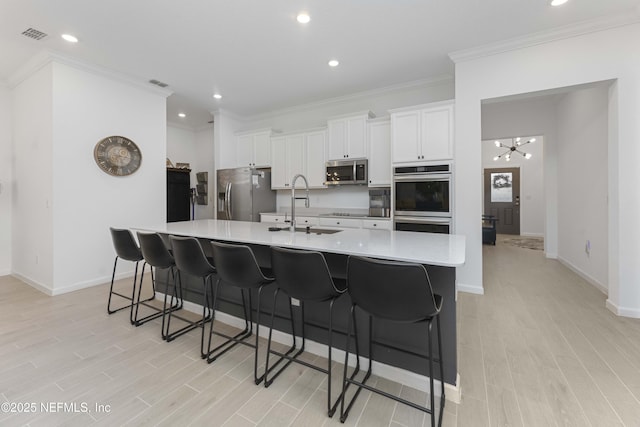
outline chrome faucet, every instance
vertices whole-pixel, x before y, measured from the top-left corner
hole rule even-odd
[[[295,212],[295,201],[298,199],[305,199],[305,207],[308,208],[309,206],[309,188],[307,179],[303,174],[298,174],[293,177],[291,185],[291,219],[290,230],[294,232],[296,227]],[[305,184],[306,193],[306,197],[297,197],[296,199],[295,192],[295,185],[298,178],[302,178]]]

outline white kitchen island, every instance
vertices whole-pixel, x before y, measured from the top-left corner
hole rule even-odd
[[[206,240],[214,240],[247,244],[252,247],[261,266],[270,267],[270,246],[277,246],[320,251],[324,253],[333,277],[346,278],[346,267],[349,254],[382,259],[419,263],[425,265],[429,274],[434,292],[443,296],[443,306],[440,316],[443,334],[444,381],[458,392],[456,333],[455,268],[465,263],[465,240],[464,236],[398,231],[359,229],[343,229],[333,234],[315,234],[312,226],[309,233],[302,231],[293,232],[280,225],[283,229],[279,231],[268,231],[275,224],[252,222],[217,220],[197,220],[163,224],[133,226],[135,230],[154,232],[162,234],[197,237],[206,246]],[[397,325],[386,323],[375,326],[375,339],[378,344],[373,358],[384,366],[398,367],[414,376],[418,383],[426,371],[426,362],[414,354],[399,352],[398,348],[421,354],[426,354],[424,325]],[[336,306],[336,330],[344,335],[339,339],[334,340],[334,347],[345,348],[346,342],[345,335],[350,300],[347,296],[339,299]],[[323,311],[314,312],[306,309],[311,318],[315,320],[318,328],[308,328],[307,337],[321,343],[326,341],[326,332],[322,328]],[[226,302],[216,309],[238,316],[240,312],[240,300],[227,289]],[[201,304],[201,282],[195,280],[186,284],[191,291],[184,297]],[[286,332],[289,324],[283,319],[275,327]],[[287,307],[278,306],[276,312],[287,313]],[[421,388],[415,381],[406,381],[406,374],[404,383]],[[455,392],[447,397],[456,400]],[[359,331],[364,335],[368,331]]]

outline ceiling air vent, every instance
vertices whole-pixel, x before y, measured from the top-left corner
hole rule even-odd
[[[162,82],[154,79],[150,80],[149,79],[149,83],[153,84],[160,87],[164,88],[168,86],[168,84]]]
[[[28,28],[28,29],[22,32],[21,34],[29,38],[36,40],[40,40],[48,36],[47,35],[47,34],[33,28]]]

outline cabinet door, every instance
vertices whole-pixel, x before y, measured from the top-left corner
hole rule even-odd
[[[271,165],[270,136],[268,132],[263,132],[254,135],[253,138],[254,162],[254,166],[261,167],[267,167]]]
[[[391,140],[392,150],[392,159],[394,163],[409,162],[415,162],[421,160],[421,129],[420,125],[421,119],[421,112],[419,110],[406,112],[397,113],[391,114],[391,128],[392,136]]]
[[[314,132],[306,134],[306,140],[305,144],[306,150],[306,175],[308,179],[310,188],[323,188],[326,176],[325,154],[326,140],[326,131],[322,131],[320,132]]]
[[[303,174],[304,176],[306,171],[305,164],[304,135],[299,135],[286,136],[286,155],[288,188],[290,187],[290,183],[293,177],[298,174]]]
[[[271,189],[282,189],[287,188],[287,174],[286,151],[286,139],[283,137],[278,137],[271,140],[272,163],[271,168],[272,175],[271,176]]]
[[[363,223],[363,228],[368,229],[374,229],[391,230],[391,221],[389,220],[374,220],[366,219],[362,221]]]
[[[355,117],[347,119],[347,141],[346,154],[347,158],[367,158],[367,141],[366,137],[367,123],[367,119],[364,115],[360,117]]]
[[[253,135],[244,135],[237,138],[237,166],[252,166],[254,162],[253,143]]]
[[[346,138],[347,136],[346,119],[340,119],[338,120],[334,120],[328,121],[328,160],[338,160],[346,158]]]
[[[362,220],[358,219],[346,218],[337,219],[339,218],[319,218],[319,226],[327,226],[343,228],[362,228]]]
[[[260,220],[261,222],[280,223],[284,223],[285,219],[284,215],[268,214],[261,214],[260,216]]]
[[[433,160],[452,159],[453,117],[453,106],[447,106],[435,109],[422,110],[422,152],[424,160]]]
[[[390,122],[377,122],[369,124],[369,154],[368,158],[369,174],[369,186],[391,186],[391,165],[390,142]]]

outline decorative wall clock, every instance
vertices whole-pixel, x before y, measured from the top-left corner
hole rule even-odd
[[[105,172],[114,176],[125,176],[133,174],[140,166],[142,158],[141,152],[138,146],[128,138],[120,136],[109,136],[99,141],[94,148],[94,158],[98,166]]]

